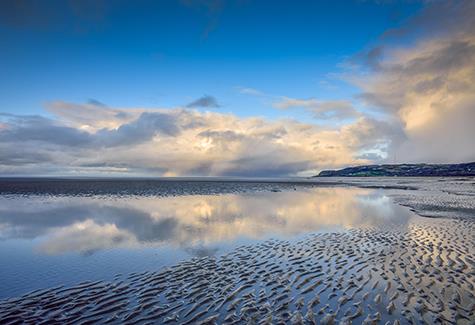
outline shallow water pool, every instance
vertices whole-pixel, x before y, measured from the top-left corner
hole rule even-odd
[[[267,191],[214,195],[188,195],[169,197],[133,195],[73,195],[28,195],[12,194],[0,196],[0,290],[0,298],[17,296],[36,289],[65,285],[72,285],[85,280],[111,280],[115,275],[156,269],[198,256],[220,255],[239,246],[260,242],[270,238],[295,240],[306,234],[318,232],[338,232],[353,228],[382,227],[394,225],[404,226],[413,215],[407,208],[394,204],[385,191],[372,189],[295,186]]]

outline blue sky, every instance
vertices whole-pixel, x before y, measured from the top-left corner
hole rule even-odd
[[[35,0],[0,1],[0,175],[216,176],[308,176],[324,169],[366,164],[423,162],[450,163],[475,160],[475,128],[475,2],[468,0],[443,1],[313,1],[189,0],[173,1]]]
[[[275,96],[328,99],[351,98],[354,88],[330,75],[339,71],[339,64],[371,44],[386,30],[397,26],[421,8],[418,2],[381,4],[373,1],[209,1],[133,1],[105,2],[99,5],[82,5],[79,11],[72,2],[62,1],[31,2],[31,8],[11,9],[10,18],[0,25],[2,56],[0,67],[3,76],[0,80],[0,106],[4,112],[27,114],[44,114],[43,107],[45,102],[60,100],[72,102],[84,102],[92,98],[111,106],[130,107],[166,107],[183,105],[205,94],[213,95],[223,107],[219,110],[243,116],[257,115],[271,118],[286,116],[305,119],[309,117],[297,111],[285,112],[272,109],[269,101],[241,95],[235,87],[250,87]]]

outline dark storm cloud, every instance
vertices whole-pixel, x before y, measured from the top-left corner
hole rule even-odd
[[[191,108],[195,108],[199,107],[206,108],[217,108],[221,107],[216,98],[212,96],[208,95],[204,95],[204,96],[197,99],[186,105],[186,107]]]

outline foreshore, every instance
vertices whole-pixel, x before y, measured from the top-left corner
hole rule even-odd
[[[472,324],[475,317],[475,227],[473,211],[473,179],[452,180],[446,184],[410,181],[395,183],[393,187],[410,186],[412,190],[395,189],[392,195],[395,201],[410,207],[419,214],[441,218],[429,218],[414,216],[407,224],[357,228],[344,231],[310,234],[296,241],[268,240],[256,245],[245,245],[221,256],[195,258],[164,269],[126,275],[119,275],[112,281],[85,282],[72,287],[58,287],[34,292],[0,302],[0,323],[5,324],[28,323],[36,324],[67,323],[157,324],[172,323],[186,324],[243,323],[274,324],[373,324],[436,323]],[[390,187],[389,180],[382,184],[375,183],[365,183],[349,185]]]

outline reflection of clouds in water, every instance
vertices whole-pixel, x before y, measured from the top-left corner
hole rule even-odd
[[[196,246],[198,247],[191,247],[185,248],[185,251],[194,256],[202,258],[203,257],[210,256],[214,256],[217,252],[219,250],[218,248],[214,248],[201,246]]]
[[[32,238],[41,237],[40,251],[52,254],[73,251],[88,253],[103,249],[119,247],[138,247],[143,244],[152,245],[168,245],[184,247],[196,256],[212,255],[216,252],[206,247],[221,242],[231,241],[243,237],[257,239],[267,236],[290,236],[308,232],[328,229],[367,226],[380,226],[389,223],[405,224],[411,214],[406,209],[391,203],[389,199],[380,192],[368,189],[348,188],[316,188],[309,191],[269,193],[257,193],[241,195],[195,196],[167,197],[163,198],[139,197],[110,201],[102,199],[86,198],[31,198],[27,204],[16,204],[22,200],[8,199],[1,199],[0,220],[0,238]]]
[[[116,225],[110,224],[99,225],[89,219],[85,221],[76,223],[70,226],[56,229],[48,238],[48,239],[40,244],[39,250],[48,254],[56,254],[69,251],[77,251],[86,254],[91,254],[98,250],[105,249],[112,247],[128,247],[133,245],[137,245],[137,240],[132,234],[127,231],[118,229]]]
[[[406,225],[409,218],[413,213],[407,208],[393,203],[391,199],[380,192],[383,190],[378,190],[377,192],[366,195],[362,195],[358,197],[360,213],[362,217],[371,220],[370,226],[382,226],[389,223],[389,224]]]

